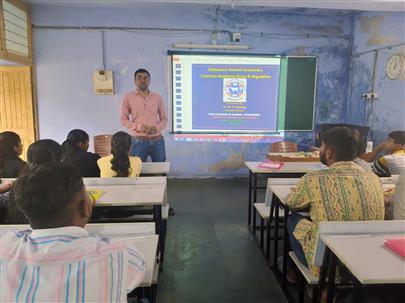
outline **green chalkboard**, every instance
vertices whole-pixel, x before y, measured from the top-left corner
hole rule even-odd
[[[287,57],[281,61],[282,66],[280,74],[279,104],[278,117],[278,130],[287,130],[308,131],[313,129],[314,123],[314,114],[316,83],[317,57]]]

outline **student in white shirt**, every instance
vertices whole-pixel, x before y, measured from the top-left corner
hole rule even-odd
[[[6,233],[0,239],[0,302],[36,301],[41,302],[69,302],[73,301],[88,302],[127,302],[127,295],[143,281],[146,271],[145,262],[140,252],[129,243],[118,239],[112,239],[90,236],[84,228],[92,213],[93,204],[86,192],[80,173],[70,164],[49,163],[34,167],[18,179],[13,186],[14,199],[29,221],[32,229]]]
[[[366,143],[364,138],[360,138],[359,143],[359,147],[358,152],[355,159],[352,161],[367,171],[371,171],[372,170],[371,165],[372,164],[365,161],[365,160],[360,157],[365,154],[366,150]],[[359,135],[360,136],[359,132],[356,129],[356,131]]]

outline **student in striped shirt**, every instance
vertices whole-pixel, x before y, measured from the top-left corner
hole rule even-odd
[[[14,199],[29,221],[32,229],[5,233],[0,239],[0,302],[7,302],[107,302],[127,302],[127,295],[142,282],[146,272],[145,262],[139,251],[129,243],[118,239],[111,239],[89,235],[84,228],[91,216],[93,204],[86,192],[80,173],[71,164],[50,163],[33,167],[13,184]]]
[[[405,168],[405,131],[394,131],[389,134],[388,138],[375,149],[372,153],[375,157],[379,152],[383,151],[387,153],[387,154],[374,161],[373,166],[373,170],[378,176],[383,177],[387,177],[391,175],[395,175],[399,174],[400,170]]]

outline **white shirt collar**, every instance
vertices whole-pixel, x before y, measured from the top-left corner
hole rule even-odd
[[[88,236],[88,232],[83,228],[75,226],[67,226],[63,227],[46,229],[36,229],[32,231],[30,236],[33,238],[40,237],[51,236],[58,235],[62,235],[83,236]]]

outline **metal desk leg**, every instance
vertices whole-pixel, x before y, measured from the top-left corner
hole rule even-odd
[[[270,215],[267,224],[267,228],[266,247],[266,252],[265,257],[266,255],[266,260],[268,260],[270,256],[270,251],[271,233],[271,224],[273,220],[274,216],[275,202],[273,197],[272,199],[270,209]]]
[[[270,217],[267,221],[266,232],[266,240],[265,255],[265,259],[267,260],[269,259],[270,251],[270,235],[271,237],[270,228]]]
[[[337,257],[332,253],[334,252],[330,252],[329,261],[328,272],[327,291],[327,303],[333,303],[333,301],[335,290],[335,280]]]
[[[282,284],[284,288],[286,286],[287,278],[287,266],[289,247],[289,240],[287,226],[287,222],[289,214],[289,207],[285,205],[284,206],[284,225],[283,230],[284,228],[283,239],[283,265]]]
[[[362,289],[363,285],[356,279],[354,279],[354,291],[352,297],[352,301],[353,303],[357,303],[362,302]]]
[[[249,169],[249,186],[248,207],[248,228],[251,224],[251,220],[252,204],[252,173]]]
[[[278,241],[279,221],[279,204],[278,199],[274,194],[273,197],[275,205],[275,217],[274,236],[274,242],[273,261],[273,267],[276,269],[274,270],[278,270],[277,266],[278,250]]]
[[[264,245],[264,220],[262,217],[260,220],[260,248],[263,249]]]
[[[323,290],[325,289],[327,272],[328,272],[328,268],[330,257],[330,251],[328,247],[325,247],[325,250],[322,265],[320,270],[319,283],[319,291],[318,291],[316,300],[313,301],[316,302],[320,302],[320,298]]]
[[[155,233],[159,235],[158,246],[158,251],[160,251],[161,255],[160,262],[161,268],[163,265],[165,246],[165,239],[163,230],[162,213],[162,209],[161,205],[156,205],[152,208],[154,208],[154,213],[153,218],[155,222]]]
[[[256,212],[253,208],[253,204],[257,202],[257,175],[255,172],[253,175],[253,200],[251,206],[251,210],[253,213],[253,223],[252,221],[253,227],[252,225],[253,234],[255,234],[256,230]]]

